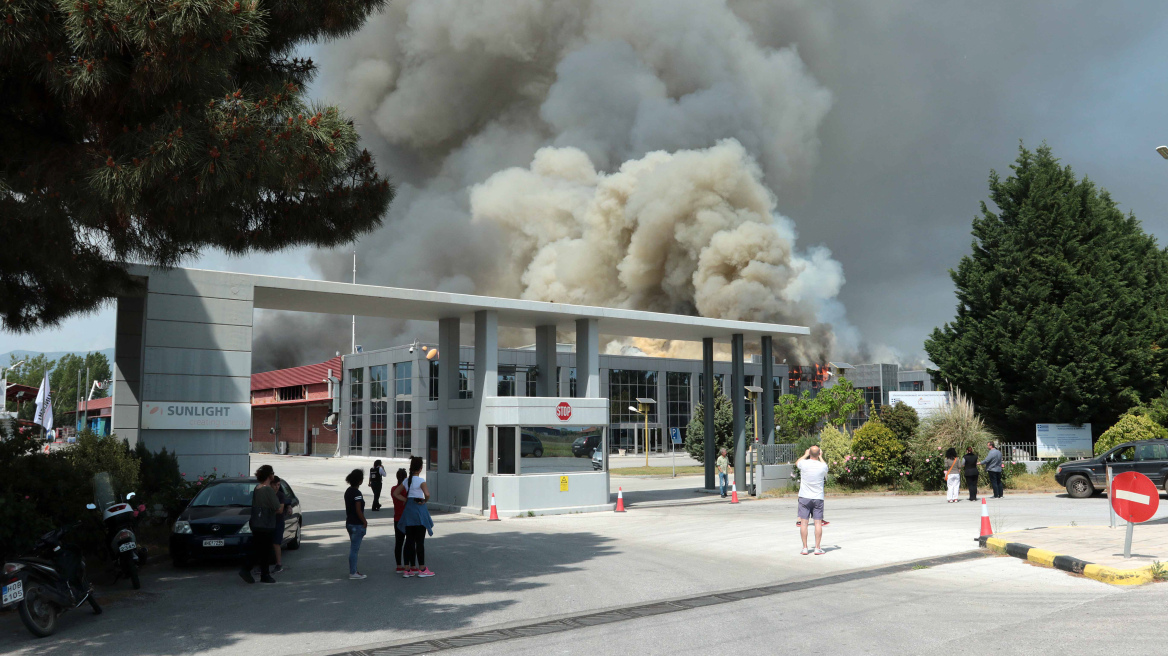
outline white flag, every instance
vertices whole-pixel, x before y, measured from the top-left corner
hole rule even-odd
[[[53,428],[53,420],[52,399],[49,387],[49,377],[46,370],[44,378],[36,399],[36,412],[34,423],[41,425],[47,432],[51,432]]]

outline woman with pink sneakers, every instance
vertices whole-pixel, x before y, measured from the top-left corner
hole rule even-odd
[[[396,473],[396,483],[390,493],[394,510],[394,522],[395,540],[394,553],[396,564],[395,574],[402,574],[407,570],[403,565],[403,549],[406,537],[405,533],[398,524],[402,517],[406,503],[404,498],[400,499],[395,493],[398,489],[402,488],[407,477],[407,471],[403,468],[399,468]],[[403,494],[409,490],[404,489]]]
[[[402,574],[403,578],[418,577],[431,577],[435,574],[425,565],[424,542],[427,533],[433,536],[433,522],[426,504],[430,496],[427,484],[421,476],[423,461],[422,457],[414,456],[410,460],[409,475],[404,485],[396,487],[392,493],[393,499],[403,501],[405,506],[397,525],[406,536],[404,551],[405,564],[407,568]]]

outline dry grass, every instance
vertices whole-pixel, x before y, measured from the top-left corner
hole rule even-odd
[[[1044,474],[1033,474],[1029,473],[1016,475],[1011,478],[1008,490],[1027,491],[1052,491],[1064,489],[1055,480],[1053,472]]]

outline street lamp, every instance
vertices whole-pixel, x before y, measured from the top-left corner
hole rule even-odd
[[[755,443],[753,455],[751,459],[751,476],[750,480],[752,496],[757,496],[757,490],[755,486],[755,462],[757,458],[757,453],[760,443],[759,438],[761,410],[758,401],[764,389],[758,386],[745,386],[745,389],[748,394],[747,400],[753,404],[754,410],[754,414],[753,421],[754,425]]]
[[[8,385],[7,380],[7,376],[8,372],[17,368],[25,364],[26,360],[22,360],[4,369],[2,376],[0,376],[0,386],[2,386],[3,392],[3,405],[0,409],[1,410],[0,414],[5,414],[7,411],[7,389]]]
[[[655,400],[650,398],[636,398],[639,407],[628,406],[630,410],[644,416],[644,444],[646,460],[646,467],[649,467],[649,448],[648,425],[650,405],[655,404]]]

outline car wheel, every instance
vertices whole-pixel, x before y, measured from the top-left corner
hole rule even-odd
[[[188,558],[186,556],[179,554],[172,554],[171,559],[174,567],[179,568],[185,567],[189,562]]]
[[[289,542],[285,548],[288,550],[296,550],[300,548],[301,544],[301,539],[302,525],[301,521],[298,521],[294,538]]]
[[[533,456],[537,458],[542,457],[543,453],[543,452],[542,448],[536,448],[533,452]]]
[[[1087,498],[1093,495],[1095,491],[1089,479],[1081,475],[1076,475],[1069,478],[1066,484],[1066,488],[1069,496],[1073,498]]]

